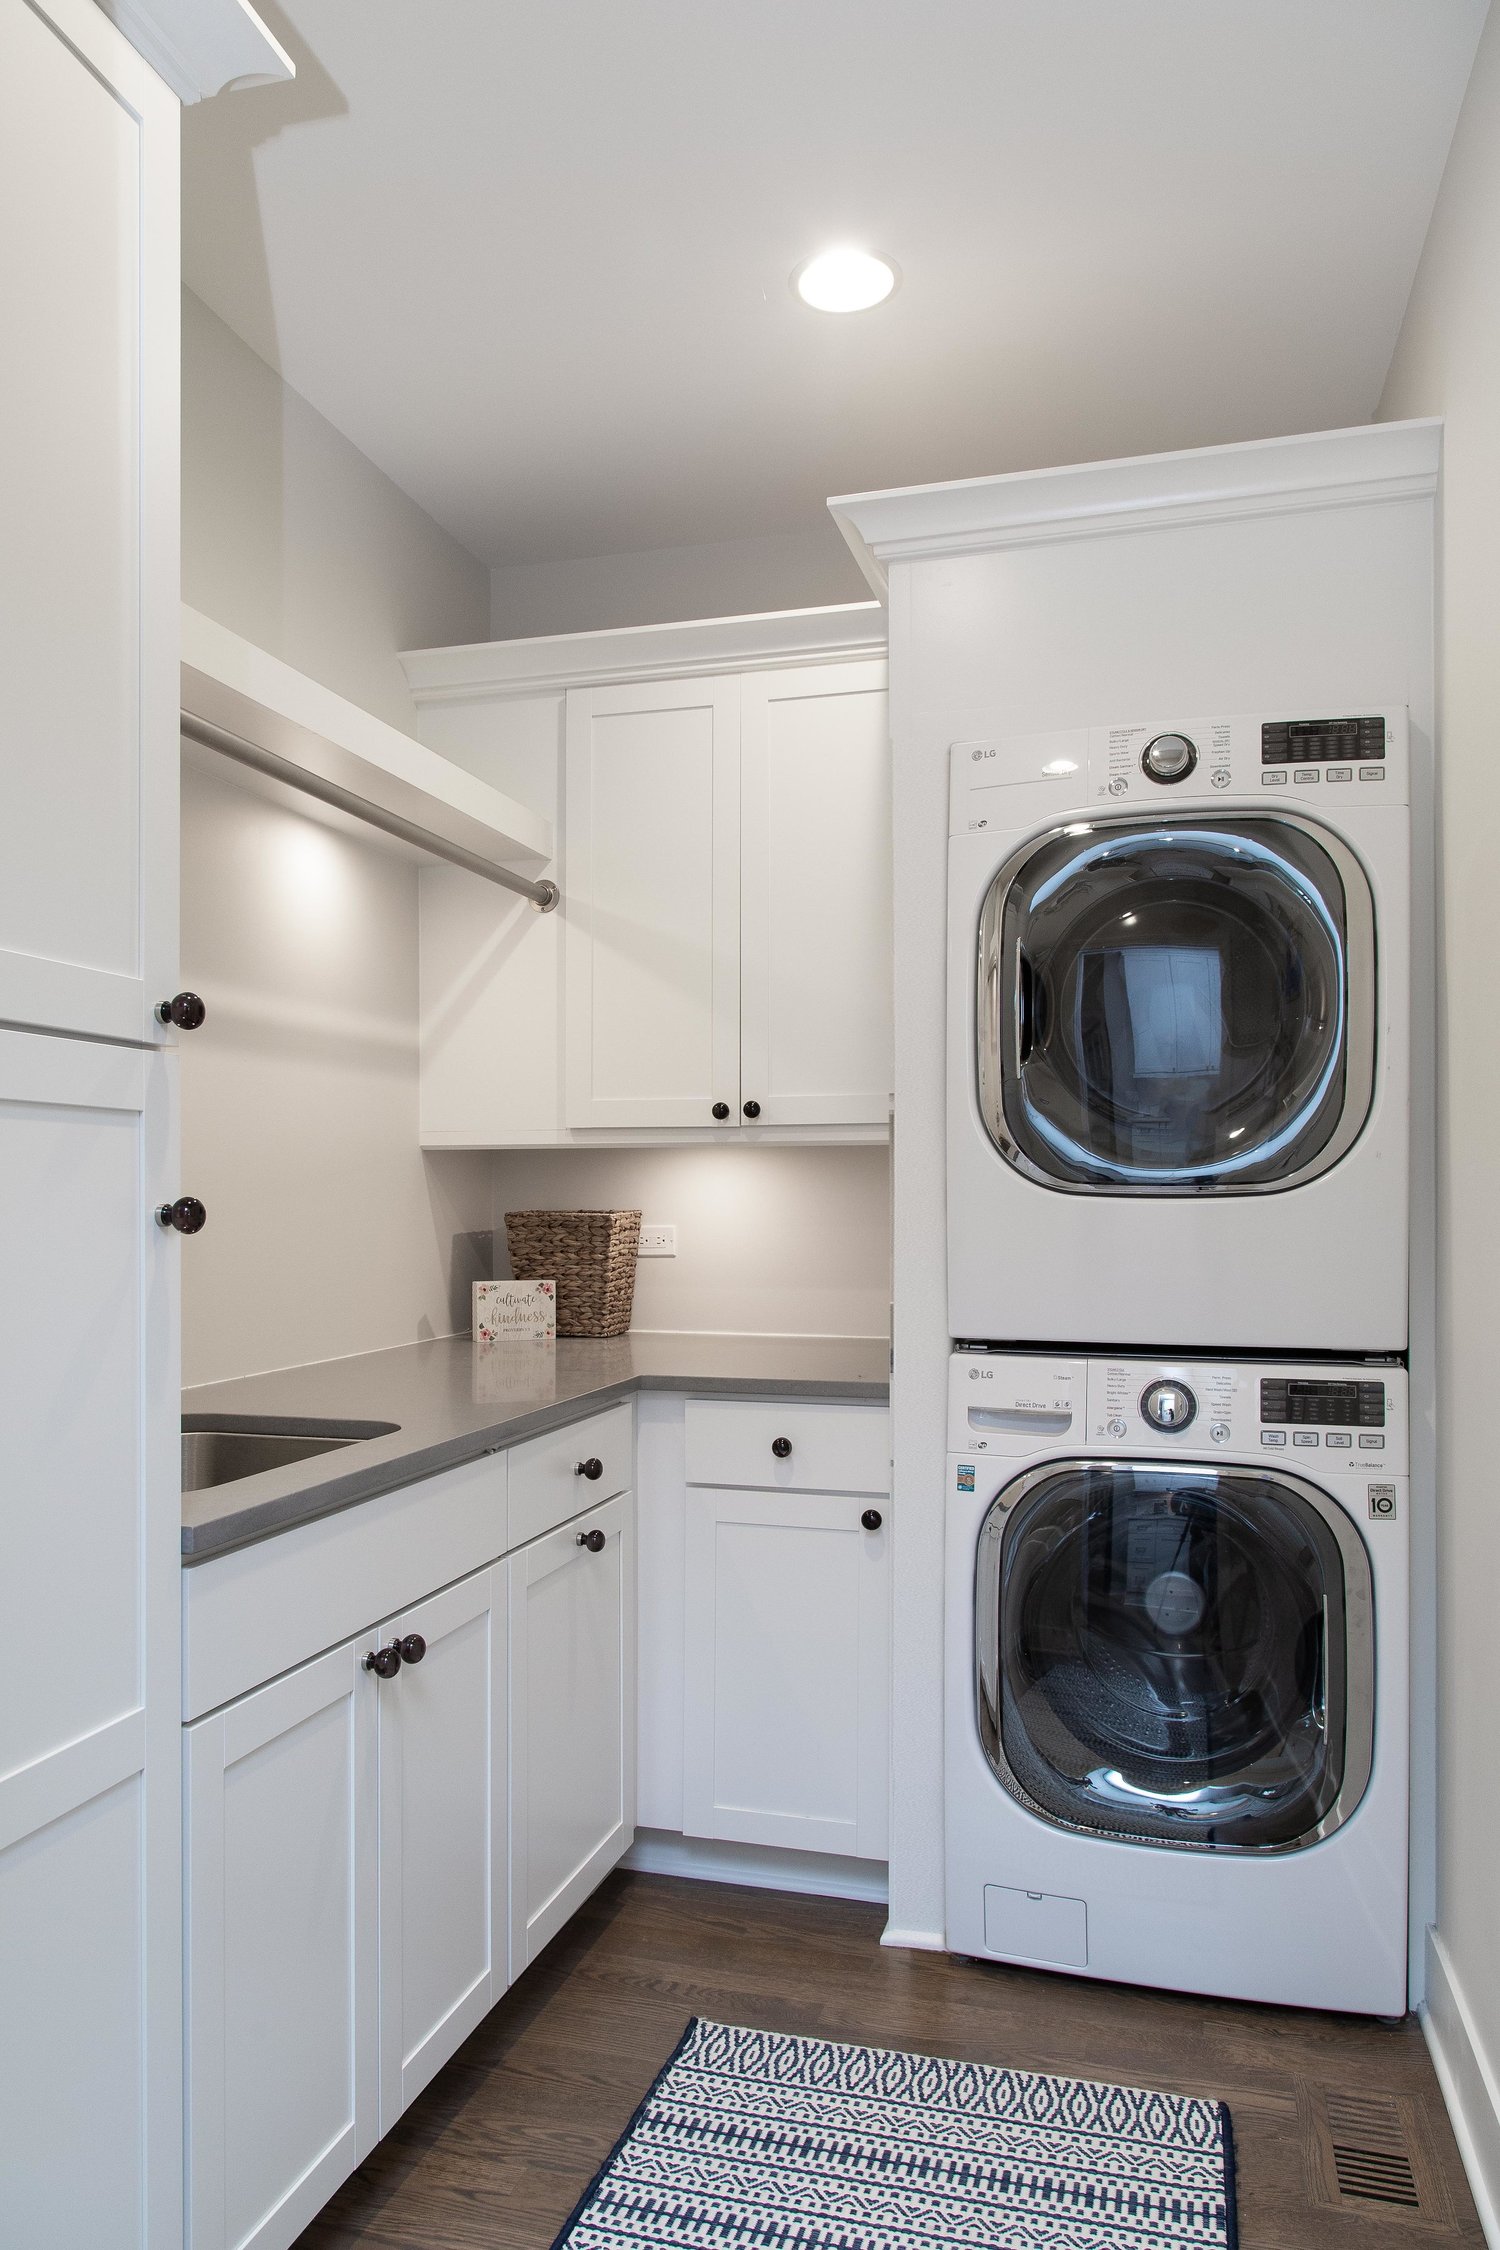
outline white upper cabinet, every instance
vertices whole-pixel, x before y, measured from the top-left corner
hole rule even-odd
[[[566,1123],[573,1127],[701,1127],[712,1122],[716,1104],[732,1124],[739,1113],[739,682],[732,677],[574,690],[567,695],[563,899],[566,933]]]
[[[150,1008],[174,989],[177,881],[178,102],[89,0],[0,0],[0,293],[10,347],[0,354],[0,424],[7,430],[4,540],[0,550],[0,672],[7,683],[0,746],[6,816],[0,826],[0,1020],[129,1041],[159,1036]]]
[[[742,1102],[756,1102],[763,1126],[886,1125],[892,1084],[890,830],[890,763],[885,663],[872,661],[793,668],[744,676],[740,681],[741,885],[740,1068]]]
[[[539,917],[452,868],[423,871],[421,919],[421,1136],[425,1146],[587,1145],[600,1139],[875,1138],[886,1131],[891,1083],[889,758],[883,620],[875,604],[423,653],[406,658],[426,744],[555,822],[562,841],[562,907]]]

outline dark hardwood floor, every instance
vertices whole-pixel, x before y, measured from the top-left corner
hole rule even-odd
[[[1207,2001],[879,1948],[882,1910],[851,1903],[617,1873],[513,1989],[299,2241],[305,2250],[545,2250],[692,2016],[1224,2098],[1236,2133],[1242,2250],[1412,2250],[1483,2241],[1425,2046],[1414,2018],[1394,2027],[1348,2017]],[[1334,2141],[1406,2153],[1418,2200],[1414,2208],[1345,2197],[1335,2167]]]

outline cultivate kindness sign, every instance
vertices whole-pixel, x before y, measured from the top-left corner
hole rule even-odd
[[[477,1282],[473,1286],[473,1339],[482,1345],[509,1338],[554,1338],[556,1331],[556,1285],[553,1279]]]

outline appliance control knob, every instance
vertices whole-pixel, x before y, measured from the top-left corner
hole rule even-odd
[[[1220,1421],[1210,1425],[1210,1437],[1214,1442],[1223,1443],[1228,1442],[1232,1434],[1231,1427],[1228,1423]]]
[[[1124,1438],[1127,1434],[1128,1425],[1123,1417],[1117,1415],[1109,1420],[1107,1427],[1107,1434],[1113,1438],[1118,1439]]]
[[[1186,1429],[1195,1418],[1197,1411],[1197,1398],[1185,1384],[1172,1380],[1162,1380],[1148,1386],[1141,1398],[1141,1412],[1149,1426],[1163,1433]]]
[[[1190,738],[1178,733],[1166,733],[1156,737],[1147,745],[1141,760],[1143,770],[1149,779],[1164,785],[1180,782],[1192,772],[1197,762],[1197,748]]]

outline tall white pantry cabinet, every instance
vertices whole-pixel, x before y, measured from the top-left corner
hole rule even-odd
[[[151,1008],[173,992],[177,927],[178,491],[178,99],[91,0],[0,0],[0,399],[5,499],[0,551],[0,1549],[7,1647],[0,1755],[0,2241],[34,2250],[171,2250],[181,2225],[178,1325],[178,1238],[155,1225],[153,1207],[178,1196],[174,1060]]]

